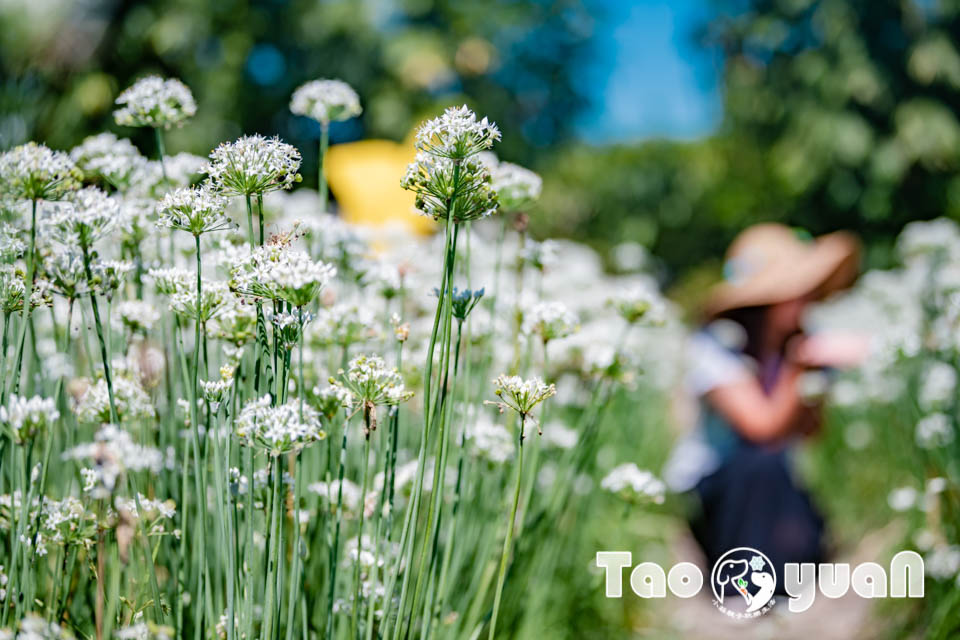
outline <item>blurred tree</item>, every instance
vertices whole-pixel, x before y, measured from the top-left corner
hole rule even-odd
[[[960,158],[960,58],[953,38],[960,32],[960,4],[953,0],[753,0],[749,2],[718,0],[721,16],[705,30],[706,41],[720,45],[725,59],[726,129],[747,145],[763,150],[764,161],[784,192],[783,210],[789,220],[818,233],[843,227],[856,229],[871,239],[890,236],[909,220],[945,214],[960,218],[960,179],[956,172]]]
[[[568,235],[590,238],[602,247],[625,240],[641,241],[663,260],[672,276],[682,275],[706,261],[717,262],[735,233],[753,221],[779,220],[819,234],[840,228],[856,229],[868,242],[868,263],[887,263],[892,239],[907,221],[945,215],[960,219],[960,121],[960,56],[953,38],[960,32],[960,3],[955,0],[715,0],[716,18],[698,36],[706,46],[720,47],[724,64],[725,120],[714,137],[692,143],[646,142],[636,146],[606,149],[584,148],[555,158],[541,166],[547,177],[541,221]]]
[[[579,63],[590,51],[592,32],[591,13],[580,0],[396,0],[392,3],[369,0],[16,0],[0,3],[0,150],[32,138],[62,149],[97,131],[109,128],[137,139],[146,151],[153,150],[148,132],[117,129],[112,120],[113,98],[137,78],[150,72],[182,78],[194,91],[200,109],[193,123],[170,134],[170,149],[204,153],[220,142],[247,133],[277,134],[302,149],[306,166],[314,163],[319,130],[315,123],[288,113],[289,94],[302,82],[318,77],[340,77],[359,91],[365,110],[360,120],[336,124],[330,133],[334,142],[365,137],[402,138],[420,119],[454,103],[467,102],[502,125],[506,133],[499,151],[506,157],[526,162],[571,136],[573,117],[585,103],[573,80]],[[308,185],[315,171],[304,171]]]

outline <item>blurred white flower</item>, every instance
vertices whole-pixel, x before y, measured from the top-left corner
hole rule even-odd
[[[954,431],[949,417],[942,413],[933,413],[924,417],[916,423],[915,438],[918,446],[925,448],[932,448],[946,445],[952,442],[954,438]]]
[[[170,128],[175,125],[180,126],[187,119],[196,113],[196,104],[193,96],[188,87],[177,79],[164,79],[158,76],[152,75],[140,79],[120,94],[115,103],[121,107],[114,112],[114,119],[120,126],[139,127]]]
[[[639,499],[643,501],[651,501],[659,504],[663,502],[666,489],[665,484],[649,471],[640,469],[635,463],[625,463],[616,467],[607,474],[601,482],[601,487],[606,490],[633,499]]]
[[[916,505],[918,497],[918,491],[912,487],[904,486],[892,490],[888,496],[888,505],[895,511],[901,512],[911,509]]]
[[[0,154],[0,195],[5,195],[15,199],[36,200],[55,200],[67,193],[78,188],[81,174],[66,153],[51,150],[43,145],[29,142]]]
[[[304,115],[326,125],[334,121],[342,121],[359,115],[362,111],[358,95],[349,84],[337,79],[318,79],[306,83],[297,88],[292,95],[290,105],[291,112],[297,115]]]
[[[19,445],[25,444],[55,424],[60,414],[53,399],[36,396],[29,398],[18,396],[10,396],[6,406],[0,407],[0,422],[13,442]]]

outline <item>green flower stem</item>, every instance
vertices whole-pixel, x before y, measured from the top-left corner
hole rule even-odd
[[[438,619],[445,605],[447,576],[451,560],[456,534],[463,481],[463,473],[466,431],[466,423],[462,427],[458,454],[457,471],[453,504],[451,508],[451,518],[450,529],[441,564],[436,593],[439,601],[431,603],[427,613],[434,622]],[[462,326],[461,321],[458,325],[458,331],[455,352],[454,376],[456,380],[459,365]],[[469,388],[470,379],[468,372],[466,388]],[[465,407],[467,394],[465,391],[463,403]],[[466,364],[469,368],[469,356]],[[425,632],[430,632],[428,627]]]
[[[163,130],[159,127],[154,127],[156,141],[163,178],[165,182],[168,181],[168,178],[165,166],[165,156],[166,156]]]
[[[275,620],[279,615],[279,605],[277,589],[278,575],[280,571],[279,563],[282,557],[281,522],[281,496],[282,474],[280,470],[280,457],[274,457],[271,461],[273,474],[272,483],[271,515],[266,580],[266,592],[263,623],[260,636],[261,640],[271,640],[274,636],[274,626]]]
[[[299,600],[296,596],[300,589],[301,577],[301,544],[300,502],[302,495],[303,476],[304,472],[302,468],[302,453],[295,454],[294,467],[294,541],[292,555],[292,564],[288,582],[288,595],[286,629],[286,640],[293,640],[293,636],[295,627],[294,616]],[[301,408],[301,420],[302,418],[302,406]]]
[[[96,293],[91,290],[90,297],[97,335],[100,344],[101,356],[103,364],[105,380],[107,385],[110,409],[111,421],[116,425],[119,421],[118,414],[116,408],[110,366],[109,356],[100,317]],[[89,251],[87,246],[83,245],[82,250],[85,273],[88,283],[93,281]]]
[[[264,225],[263,198],[263,193],[261,192],[257,194],[258,219],[259,227],[259,242],[260,246],[263,246],[265,242]]]
[[[523,446],[526,415],[520,414],[520,432],[517,451],[517,472],[512,507],[507,526],[507,532],[504,541],[503,549],[499,566],[494,602],[488,636],[489,640],[494,640],[505,577],[509,559],[523,476]]]
[[[246,577],[243,581],[245,593],[244,598],[244,616],[242,621],[244,625],[244,637],[252,640],[254,628],[254,608],[256,601],[256,594],[254,574],[257,559],[254,543],[254,531],[256,519],[254,513],[254,498],[255,476],[254,453],[252,447],[245,447],[244,466],[246,471],[247,483],[246,501],[244,507],[244,516],[246,521],[245,552],[245,571]]]
[[[335,530],[329,556],[330,578],[329,577],[326,629],[325,638],[333,638],[334,622],[334,613],[333,609],[336,585],[338,549],[340,532],[343,513],[342,509],[343,487],[343,482],[346,458],[348,419],[344,421],[339,463],[337,505],[335,521]]]
[[[200,443],[198,402],[199,398],[198,385],[201,343],[204,339],[202,312],[202,293],[200,236],[195,234],[196,262],[197,271],[196,282],[197,298],[195,324],[195,340],[193,348],[192,377],[189,396],[190,400],[191,428],[193,441],[194,473],[199,535],[199,547],[202,551],[197,579],[196,597],[201,598],[206,584],[209,589],[209,564],[207,560],[206,515],[206,477]],[[195,609],[195,628],[203,628],[203,608],[198,603]]]
[[[357,537],[358,551],[354,568],[353,585],[354,600],[351,611],[350,638],[356,638],[358,629],[358,617],[361,604],[361,557],[362,539],[365,520],[365,503],[368,486],[370,443],[370,409],[364,408],[365,435],[362,464],[362,470],[361,493],[359,505],[359,517]]]
[[[404,572],[397,618],[394,627],[393,638],[399,638],[406,608],[408,590],[415,544],[414,536],[408,531],[418,520],[428,442],[431,431],[431,387],[434,356],[439,327],[442,319],[444,331],[448,325],[450,316],[448,300],[452,295],[452,277],[455,257],[456,233],[452,215],[448,215],[445,236],[445,262],[441,290],[442,297],[437,307],[427,355],[426,371],[424,377],[424,422],[421,438],[416,477],[412,493],[412,504],[408,506],[408,514],[401,539],[401,556],[404,556],[404,544],[406,544],[406,565],[408,569]],[[398,576],[402,560],[398,558],[394,571]],[[455,171],[455,176],[459,169],[459,164]],[[388,594],[392,594],[392,590],[388,589]]]
[[[302,541],[301,537],[300,506],[303,480],[302,453],[296,455],[294,474],[295,487],[294,504],[294,543],[288,592],[289,596],[286,635],[286,640],[293,640],[295,607],[294,602],[302,581],[301,552]],[[298,413],[300,421],[303,421],[304,384],[303,363],[303,349],[303,309],[301,305],[298,309],[298,345],[299,349],[298,366]]]
[[[252,251],[256,246],[253,223],[253,214],[251,197],[248,193],[245,198],[247,217],[248,239]]]
[[[439,487],[441,483],[440,478],[445,478],[449,443],[449,438],[445,433],[441,433],[438,437],[441,443],[438,462],[434,474],[434,484],[432,497],[434,501],[433,512],[433,529],[430,535],[431,544],[430,555],[430,577],[434,577],[432,568],[437,564],[437,557],[443,502],[443,491]],[[457,388],[457,377],[459,370],[463,322],[458,320],[457,327],[457,335],[454,348],[454,359],[453,374],[448,397],[444,399],[445,410],[446,414],[441,423],[441,431],[447,431],[445,426],[449,424]],[[421,625],[421,637],[428,637],[430,625],[432,620],[436,601],[437,589],[430,589],[430,595],[425,605]]]
[[[31,305],[35,271],[36,235],[36,218],[38,201],[34,198],[31,202],[31,219],[29,248],[26,258],[27,270],[18,340],[18,350],[16,358],[16,365],[12,377],[12,392],[15,396],[19,391],[21,375],[21,366],[27,328],[30,323]],[[6,394],[3,395],[2,402],[6,403]]]
[[[0,344],[0,378],[5,380],[7,375],[6,368],[6,356],[9,345],[9,325],[10,313],[5,312],[3,316],[2,341]],[[0,382],[0,405],[5,405],[6,395],[6,384]]]
[[[229,465],[229,451],[225,457],[221,447],[221,441],[218,423],[213,426],[218,429],[213,435],[213,441],[215,464],[215,482],[217,493],[216,500],[222,548],[226,556],[227,562],[226,590],[227,640],[234,640],[235,634],[235,585],[237,581],[235,561],[234,538],[232,528],[233,522],[230,516],[231,508],[231,493],[224,483]],[[219,416],[223,411],[223,406],[216,412]]]

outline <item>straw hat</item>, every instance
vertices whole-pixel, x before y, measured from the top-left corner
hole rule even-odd
[[[857,275],[860,252],[859,242],[851,233],[836,232],[811,240],[804,240],[797,232],[782,224],[764,223],[749,228],[738,235],[728,250],[724,267],[724,280],[712,289],[705,307],[706,315],[714,317],[739,308],[769,305],[806,296],[821,298],[850,285]]]

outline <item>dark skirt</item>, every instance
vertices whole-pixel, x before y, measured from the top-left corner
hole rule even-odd
[[[728,550],[738,547],[751,547],[766,554],[777,570],[778,590],[782,593],[785,563],[821,562],[824,558],[823,545],[823,520],[812,504],[808,495],[794,482],[784,450],[773,451],[746,443],[740,445],[717,471],[701,480],[695,488],[702,507],[691,523],[694,535],[705,552],[710,567]]]

